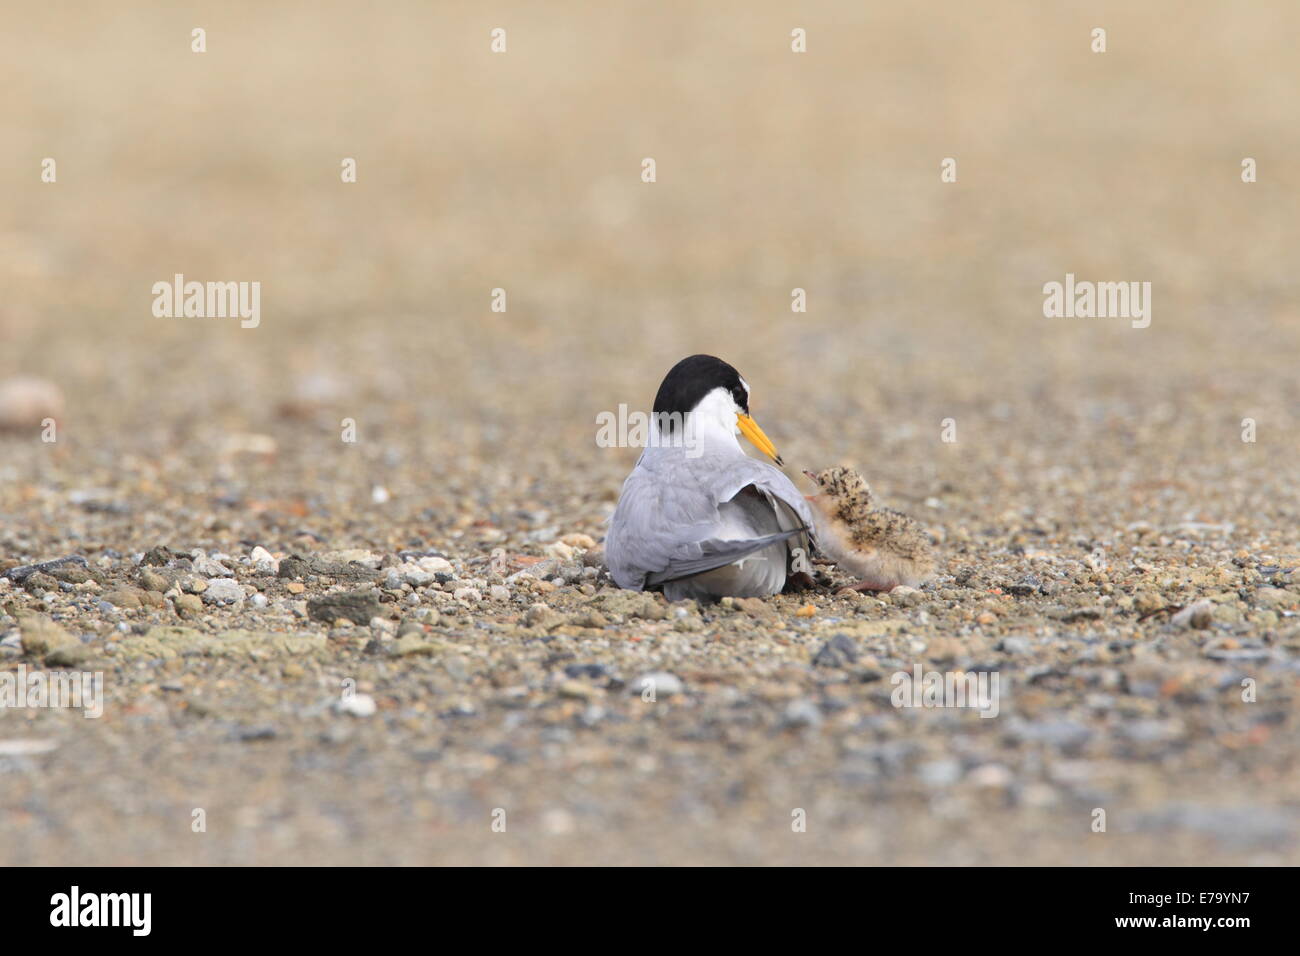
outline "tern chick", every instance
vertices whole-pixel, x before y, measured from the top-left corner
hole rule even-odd
[[[861,579],[852,589],[887,591],[899,585],[919,587],[933,576],[936,564],[929,538],[914,519],[898,511],[874,507],[873,495],[866,481],[854,469],[833,466],[816,473],[804,472],[818,486],[820,493],[809,498],[812,505],[819,549],[840,567]]]

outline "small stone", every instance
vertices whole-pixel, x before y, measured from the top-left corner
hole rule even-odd
[[[558,558],[563,561],[570,561],[575,557],[575,552],[573,547],[561,541],[557,541],[547,545],[542,549],[547,556]]]
[[[218,560],[208,556],[196,548],[191,554],[191,561],[194,572],[208,578],[230,578],[234,573]]]
[[[39,593],[59,590],[59,582],[51,576],[40,571],[27,575],[22,582],[23,587],[30,593]]]
[[[897,606],[910,607],[917,606],[923,598],[922,592],[915,588],[904,585],[898,585],[889,592],[889,598],[892,603]]]
[[[1028,638],[1018,635],[1013,635],[1002,638],[997,645],[997,649],[1007,654],[1019,655],[1028,654],[1032,651],[1032,645]]]
[[[345,619],[355,624],[368,625],[370,618],[382,615],[382,607],[372,591],[343,591],[328,594],[308,600],[307,608],[310,618],[330,624],[339,619]]]
[[[570,623],[579,627],[603,629],[609,625],[608,619],[597,610],[591,608],[578,612],[570,619]]]
[[[475,588],[469,587],[456,588],[453,594],[453,599],[460,603],[468,605],[478,603],[482,600],[481,592]]]
[[[409,633],[392,642],[390,653],[397,657],[420,656],[430,656],[439,654],[445,650],[445,645],[438,641],[429,641],[421,634]]]
[[[0,739],[0,756],[32,756],[51,752],[58,748],[58,743],[52,740],[24,739]]]
[[[164,567],[168,566],[173,559],[173,554],[168,547],[159,545],[154,547],[144,554],[141,560],[141,565],[145,566]]]
[[[427,556],[419,559],[417,563],[422,570],[434,575],[443,574],[452,575],[454,569],[450,562],[444,558],[435,556]]]
[[[279,569],[279,563],[270,552],[260,546],[255,546],[250,554],[250,559],[257,573],[264,574],[277,574]]]
[[[1212,623],[1215,607],[1213,603],[1207,600],[1199,600],[1187,606],[1173,616],[1170,623],[1177,628],[1208,629]]]
[[[182,594],[173,599],[173,603],[178,614],[189,615],[195,615],[201,613],[203,605],[201,600],[197,595],[189,594]]]
[[[842,668],[856,662],[859,656],[858,645],[847,634],[837,634],[825,643],[821,647],[811,660],[814,667]]]
[[[1166,606],[1166,602],[1155,592],[1148,590],[1142,590],[1137,593],[1134,600],[1134,608],[1140,615],[1153,613],[1160,610]]]
[[[494,585],[489,588],[489,599],[495,602],[508,602],[510,599],[510,591],[505,587],[501,585]]]
[[[585,603],[607,615],[618,615],[646,620],[664,620],[668,618],[669,611],[667,606],[650,593],[619,589],[603,591]],[[760,599],[753,599],[761,605],[766,606]]]
[[[142,605],[140,597],[133,589],[125,588],[118,588],[105,593],[103,599],[116,607],[126,609],[139,609]]]
[[[273,739],[278,735],[275,727],[270,725],[256,725],[237,728],[234,732],[235,739],[245,742],[252,742]]]
[[[596,680],[610,676],[608,670],[604,664],[587,663],[589,664],[571,664],[565,667],[564,672],[569,678],[586,678]]]
[[[162,593],[169,589],[170,581],[165,576],[147,566],[141,568],[138,577],[140,584],[145,590]]]
[[[960,762],[955,759],[941,759],[921,764],[917,769],[917,775],[921,782],[928,787],[939,788],[949,786],[961,779],[962,769]]]
[[[312,573],[309,562],[300,555],[291,555],[281,559],[278,563],[277,577],[284,579],[296,579],[304,577]]]
[[[1219,604],[1214,607],[1213,614],[1213,620],[1232,625],[1240,623],[1243,619],[1242,611],[1238,608],[1230,604]]]
[[[294,595],[301,594],[305,591],[305,585],[300,582],[290,582],[285,585],[286,589],[289,593]]]
[[[588,535],[581,533],[570,533],[560,538],[560,542],[572,548],[577,548],[585,550],[590,550],[596,548],[596,543],[594,539]]]
[[[269,601],[265,594],[259,592],[254,594],[253,594],[249,600],[253,608],[260,609],[265,609],[268,605]]]
[[[1300,597],[1281,588],[1271,587],[1264,587],[1257,590],[1255,596],[1255,603],[1260,607],[1272,609],[1288,608],[1300,601]]]
[[[1008,593],[1018,597],[1027,597],[1038,593],[1042,585],[1041,580],[1033,574],[1029,574],[1007,587]]]
[[[79,644],[79,640],[45,615],[34,614],[19,618],[23,653],[31,657],[42,658],[56,649]]]
[[[320,556],[320,562],[324,565],[345,565],[355,564],[369,570],[378,570],[381,557],[365,549],[354,548],[337,551],[326,552]]]
[[[77,642],[56,648],[44,656],[44,663],[50,667],[78,667],[88,659],[96,655],[95,649],[91,646]]]
[[[942,635],[934,638],[929,642],[925,652],[929,659],[942,662],[953,660],[963,654],[964,650],[962,642],[954,638]]]
[[[550,630],[564,623],[564,617],[558,612],[543,603],[535,603],[529,607],[524,616],[524,622],[526,626]]]
[[[822,713],[814,702],[804,697],[790,702],[786,707],[782,716],[782,727],[790,729],[810,728],[820,726],[823,721]]]
[[[974,787],[1003,790],[1010,786],[1014,779],[1010,770],[1001,764],[986,764],[972,770],[966,777],[967,782]]]
[[[737,608],[752,617],[759,619],[775,617],[775,609],[761,598],[752,597],[750,598],[736,598],[734,603]]]
[[[389,572],[388,579],[395,579],[400,582],[416,587],[425,587],[435,580],[435,574],[417,564],[409,562],[393,568]]]
[[[215,605],[229,606],[242,604],[245,596],[242,587],[231,578],[213,578],[207,581],[207,585],[202,594],[203,603]]]
[[[365,694],[349,694],[335,703],[334,708],[336,713],[365,718],[372,716],[377,712],[377,704],[372,696]]]
[[[16,584],[22,584],[27,578],[36,573],[52,573],[64,568],[75,566],[86,568],[87,564],[86,558],[76,555],[71,555],[30,565],[14,567],[5,572],[4,576]]]
[[[580,680],[569,679],[562,682],[557,689],[559,696],[569,699],[590,700],[604,695],[604,691]]]
[[[685,689],[683,683],[673,674],[666,672],[650,672],[641,675],[629,684],[628,689],[629,693],[639,695],[645,700],[657,700],[683,693]]]
[[[0,431],[13,431],[42,428],[45,419],[59,419],[62,415],[64,399],[60,388],[53,381],[27,376],[9,378],[0,383]]]

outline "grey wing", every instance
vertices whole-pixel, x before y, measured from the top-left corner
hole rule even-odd
[[[675,488],[666,483],[662,469],[647,467],[644,457],[624,483],[616,510],[611,519],[605,542],[606,563],[616,583],[625,588],[641,590],[648,575],[667,568],[683,542],[706,538],[713,527],[717,512],[709,498],[690,488]]]
[[[753,486],[769,501],[775,512],[777,525],[782,531],[792,530],[798,533],[790,543],[791,550],[800,549],[805,558],[810,557],[816,543],[816,536],[813,512],[808,502],[791,481],[782,471],[762,461],[745,458],[733,461],[728,472],[727,485],[735,487],[734,495],[747,486]]]
[[[678,554],[674,555],[665,569],[648,575],[645,580],[645,585],[653,587],[713,570],[732,564],[760,551],[772,544],[786,540],[802,532],[798,527],[755,538],[735,540],[708,539],[683,548]]]
[[[729,565],[776,542],[799,535],[806,540],[813,521],[809,506],[788,478],[780,470],[752,458],[692,459],[678,457],[655,460],[642,459],[626,481],[606,539],[606,561],[617,584],[636,590]],[[776,520],[771,534],[740,539],[720,538],[720,507],[752,485],[773,507]]]

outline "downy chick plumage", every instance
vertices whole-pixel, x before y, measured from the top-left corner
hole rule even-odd
[[[837,565],[860,579],[853,587],[858,590],[889,590],[899,585],[919,587],[933,576],[937,564],[929,537],[914,519],[898,511],[876,507],[870,487],[860,474],[848,467],[832,467],[816,473],[804,472],[817,485],[820,493],[810,497],[820,550]]]

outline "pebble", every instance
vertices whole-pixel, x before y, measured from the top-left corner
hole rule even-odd
[[[921,764],[917,769],[917,777],[924,785],[934,788],[938,788],[950,786],[960,780],[962,776],[962,765],[957,759],[940,759]]]
[[[565,617],[544,603],[535,603],[529,607],[524,616],[524,622],[526,626],[549,630],[564,623]]]
[[[845,634],[838,634],[824,643],[812,659],[812,664],[817,667],[839,668],[849,666],[859,659],[859,651],[856,642]]]
[[[207,581],[207,585],[202,594],[202,603],[217,605],[238,605],[243,603],[245,597],[243,589],[237,582],[230,578],[212,578]]]
[[[350,694],[335,702],[334,707],[337,713],[363,718],[373,716],[377,711],[377,704],[373,697],[367,694]]]
[[[207,578],[229,578],[233,576],[233,572],[220,561],[215,558],[206,556],[202,551],[196,549],[191,556],[193,571]]]
[[[783,711],[782,718],[782,726],[788,729],[811,728],[820,726],[824,719],[821,711],[814,702],[805,698],[801,698],[790,702]]]
[[[419,559],[417,563],[421,569],[435,575],[444,574],[452,575],[454,569],[450,562],[444,558],[433,556],[426,556]]]
[[[42,428],[44,419],[51,418],[56,420],[62,417],[64,400],[62,392],[58,385],[50,380],[26,376],[0,380],[0,430],[33,430]]]
[[[656,701],[684,693],[685,687],[681,680],[671,673],[660,671],[643,673],[628,685],[629,693],[640,695],[647,695],[651,693]]]
[[[1184,628],[1205,629],[1209,628],[1214,617],[1215,605],[1207,600],[1199,600],[1183,608],[1172,617],[1170,623],[1174,628]]]
[[[894,606],[912,607],[917,606],[923,598],[923,594],[919,589],[905,585],[898,585],[889,591],[889,599]]]
[[[19,738],[0,740],[0,756],[33,756],[52,752],[57,749],[58,745],[56,741],[44,739],[27,739]]]
[[[78,639],[44,614],[33,614],[19,619],[23,652],[30,657],[41,658],[60,648],[79,643]]]
[[[355,590],[353,591],[337,591],[311,598],[306,603],[307,613],[312,619],[332,624],[341,619],[362,625],[368,625],[371,619],[382,615],[382,608],[374,592],[367,590]]]
[[[117,588],[104,593],[103,600],[116,607],[127,609],[137,609],[143,606],[139,594],[129,588]]]
[[[261,546],[255,546],[250,553],[250,560],[255,570],[260,574],[278,574],[280,563],[271,553]]]
[[[147,591],[163,593],[168,590],[171,584],[168,578],[149,567],[142,567],[138,576],[141,586]]]
[[[1261,607],[1277,609],[1293,607],[1300,602],[1300,595],[1275,587],[1264,587],[1257,590],[1255,594],[1255,603]]]
[[[589,700],[604,696],[604,691],[580,680],[569,679],[561,682],[557,689],[559,696],[563,698],[585,700]]]
[[[197,595],[189,594],[181,594],[172,599],[177,612],[185,614],[196,614],[201,613],[203,606],[202,600]]]
[[[1032,645],[1029,639],[1023,636],[1015,635],[1011,635],[1001,639],[997,646],[1003,653],[1018,655],[1023,655],[1031,653],[1032,649]]]

